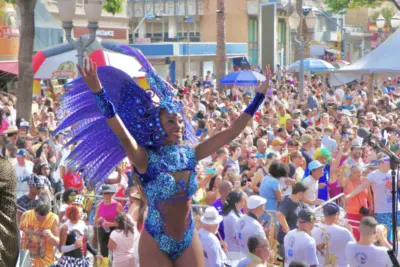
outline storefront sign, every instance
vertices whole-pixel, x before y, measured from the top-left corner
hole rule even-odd
[[[125,29],[111,28],[99,28],[96,33],[97,36],[104,39],[111,39],[126,40],[127,38],[127,30]],[[77,37],[89,33],[89,29],[86,27],[75,27],[74,30],[74,36]]]
[[[0,61],[11,61],[16,60],[18,56],[19,44],[19,32],[17,14],[13,5],[7,3],[3,0],[0,0]]]
[[[97,30],[96,35],[100,37],[114,37],[114,31],[112,30]]]
[[[149,38],[136,38],[135,41],[135,43],[142,44],[146,44],[151,43],[151,39]]]

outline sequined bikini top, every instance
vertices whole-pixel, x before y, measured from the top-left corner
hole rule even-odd
[[[194,149],[189,146],[165,145],[155,149],[148,150],[148,167],[145,174],[140,174],[135,170],[136,174],[140,180],[144,189],[149,205],[155,204],[155,200],[165,200],[170,198],[182,190],[188,198],[191,198],[197,190],[198,185],[195,168],[197,163]],[[178,171],[190,171],[187,186],[185,181],[183,180],[176,181],[174,177],[170,174]]]

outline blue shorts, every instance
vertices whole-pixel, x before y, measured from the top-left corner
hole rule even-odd
[[[377,213],[376,212],[375,217],[379,224],[384,224],[388,230],[389,240],[393,240],[391,239],[393,223],[392,217],[392,213],[391,212],[389,213]],[[397,226],[400,226],[400,221],[398,218],[397,222]],[[397,217],[400,218],[400,211],[397,212]]]

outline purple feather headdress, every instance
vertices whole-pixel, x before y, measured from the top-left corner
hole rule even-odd
[[[194,144],[198,141],[190,123],[185,117],[182,103],[174,98],[171,86],[163,79],[157,75],[154,69],[140,51],[126,46],[119,46],[119,52],[135,57],[142,65],[150,86],[150,90],[143,90],[131,77],[121,70],[108,66],[98,67],[98,75],[102,85],[108,93],[111,101],[114,105],[119,116],[130,133],[140,145],[146,149],[153,149],[161,146],[166,136],[160,122],[160,109],[166,109],[168,113],[180,113],[184,121],[184,140],[190,144]],[[101,185],[111,173],[126,156],[124,151],[116,136],[108,126],[104,117],[95,103],[93,95],[82,79],[78,78],[65,86],[66,93],[62,98],[61,107],[57,115],[62,118],[62,122],[57,128],[54,135],[72,126],[72,129],[66,137],[70,141],[65,145],[78,144],[69,156],[69,165],[77,169],[84,169],[82,176],[88,178],[92,185]]]

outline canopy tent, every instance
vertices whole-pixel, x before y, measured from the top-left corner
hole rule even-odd
[[[335,70],[334,72],[345,73],[356,73],[360,74],[364,73],[368,74],[377,73],[385,74],[396,73],[400,73],[400,54],[395,51],[399,51],[398,50],[400,42],[400,29],[399,29],[394,33],[380,45],[369,53],[352,64],[341,68],[339,70]]]

